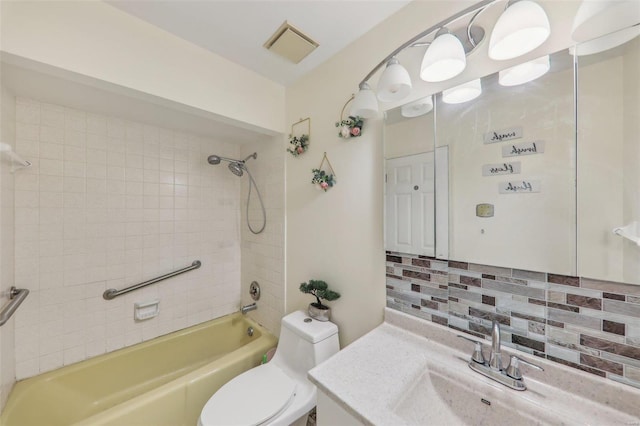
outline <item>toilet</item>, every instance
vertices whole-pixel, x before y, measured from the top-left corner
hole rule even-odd
[[[338,332],[337,326],[330,322],[323,322],[312,319],[304,311],[297,311],[282,318],[280,337],[276,353],[271,361],[247,371],[224,385],[208,400],[201,412],[197,426],[254,426],[258,425],[287,426],[294,424],[306,425],[306,414],[316,405],[317,389],[307,378],[307,372],[339,351]]]

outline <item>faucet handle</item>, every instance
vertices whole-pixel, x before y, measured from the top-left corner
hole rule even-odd
[[[482,350],[482,342],[472,339],[462,335],[457,335],[457,337],[464,339],[475,344],[474,353],[473,351],[472,360],[475,362],[480,364],[484,364],[485,363],[485,359]]]
[[[514,379],[518,380],[522,379],[522,375],[520,371],[519,364],[521,363],[534,368],[540,371],[545,371],[542,367],[525,360],[515,355],[511,355],[510,363],[506,370],[506,374],[510,377]]]

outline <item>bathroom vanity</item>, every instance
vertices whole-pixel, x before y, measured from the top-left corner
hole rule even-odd
[[[394,310],[386,309],[384,323],[344,349],[333,357],[309,372],[309,379],[318,386],[317,422],[318,426],[337,425],[420,425],[461,424],[468,425],[487,424],[550,425],[636,425],[640,420],[640,390],[530,355],[528,360],[544,368],[541,372],[523,365],[522,370],[527,389],[523,391],[512,390],[473,371],[468,367],[473,351],[473,344],[459,338],[455,330],[415,318]],[[503,360],[513,352],[503,349]]]

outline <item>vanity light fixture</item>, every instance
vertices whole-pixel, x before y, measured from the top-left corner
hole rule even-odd
[[[371,118],[378,114],[378,104],[376,96],[367,82],[362,82],[359,86],[359,91],[355,94],[353,102],[350,110],[349,115],[354,117]]]
[[[528,62],[517,65],[499,72],[499,84],[503,86],[514,86],[526,83],[534,80],[544,75],[549,71],[550,67],[549,55],[547,55]]]
[[[380,101],[387,102],[399,101],[407,97],[410,93],[412,86],[411,80],[408,71],[401,65],[396,57],[392,57],[388,61],[385,69],[378,83],[377,90],[377,96]]]
[[[423,80],[435,82],[451,78],[461,73],[466,66],[466,55],[470,54],[482,41],[485,35],[484,29],[473,25],[475,20],[483,11],[498,0],[481,0],[476,3],[439,22],[423,31],[401,45],[380,62],[364,77],[359,86],[359,91],[353,98],[353,104],[350,110],[350,115],[368,118],[375,116],[378,112],[378,107],[376,99],[385,102],[397,101],[405,98],[411,92],[412,84],[409,74],[405,68],[400,65],[396,56],[407,48],[430,44],[420,69],[420,75]],[[470,17],[466,26],[450,35],[444,28],[458,21]],[[375,95],[368,83],[382,67],[386,68],[378,80],[377,95]],[[432,43],[423,41],[424,37],[429,37],[435,33],[435,39]],[[445,50],[440,57],[431,55],[441,50]],[[453,55],[449,49],[453,49]],[[443,48],[439,47],[442,43]]]
[[[466,56],[464,48],[461,42],[455,35],[451,34],[444,28],[438,31],[434,40],[428,47],[422,61],[420,75],[421,79],[428,82],[441,82],[452,78],[460,74],[466,68]]]
[[[448,104],[457,104],[470,101],[478,97],[482,92],[481,81],[480,79],[476,79],[446,90],[442,91],[442,101]]]
[[[570,47],[569,50],[570,54],[580,56],[584,56],[594,54],[608,50],[624,44],[640,35],[640,24],[600,37],[596,39],[581,43],[579,45]],[[637,7],[640,9],[640,2]]]
[[[613,32],[636,25],[640,22],[640,5],[637,0],[619,0],[615,1],[607,0],[583,0],[578,10],[574,19],[572,31],[572,39],[577,42],[582,42],[594,39]]]
[[[545,11],[540,5],[530,0],[511,0],[496,23],[491,34],[488,54],[491,59],[498,60],[508,60],[529,53],[546,41],[550,34],[550,24]]]
[[[417,117],[429,113],[433,108],[433,103],[432,96],[427,96],[429,97],[422,98],[404,105],[401,108],[401,114],[403,117],[410,118]]]

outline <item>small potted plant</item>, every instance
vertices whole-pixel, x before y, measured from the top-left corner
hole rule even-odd
[[[330,317],[330,308],[322,303],[322,299],[328,301],[332,301],[340,298],[340,294],[334,291],[328,289],[328,284],[321,280],[309,280],[309,282],[302,283],[300,286],[300,291],[315,296],[317,301],[309,304],[308,313],[313,318],[320,321],[329,321]]]

